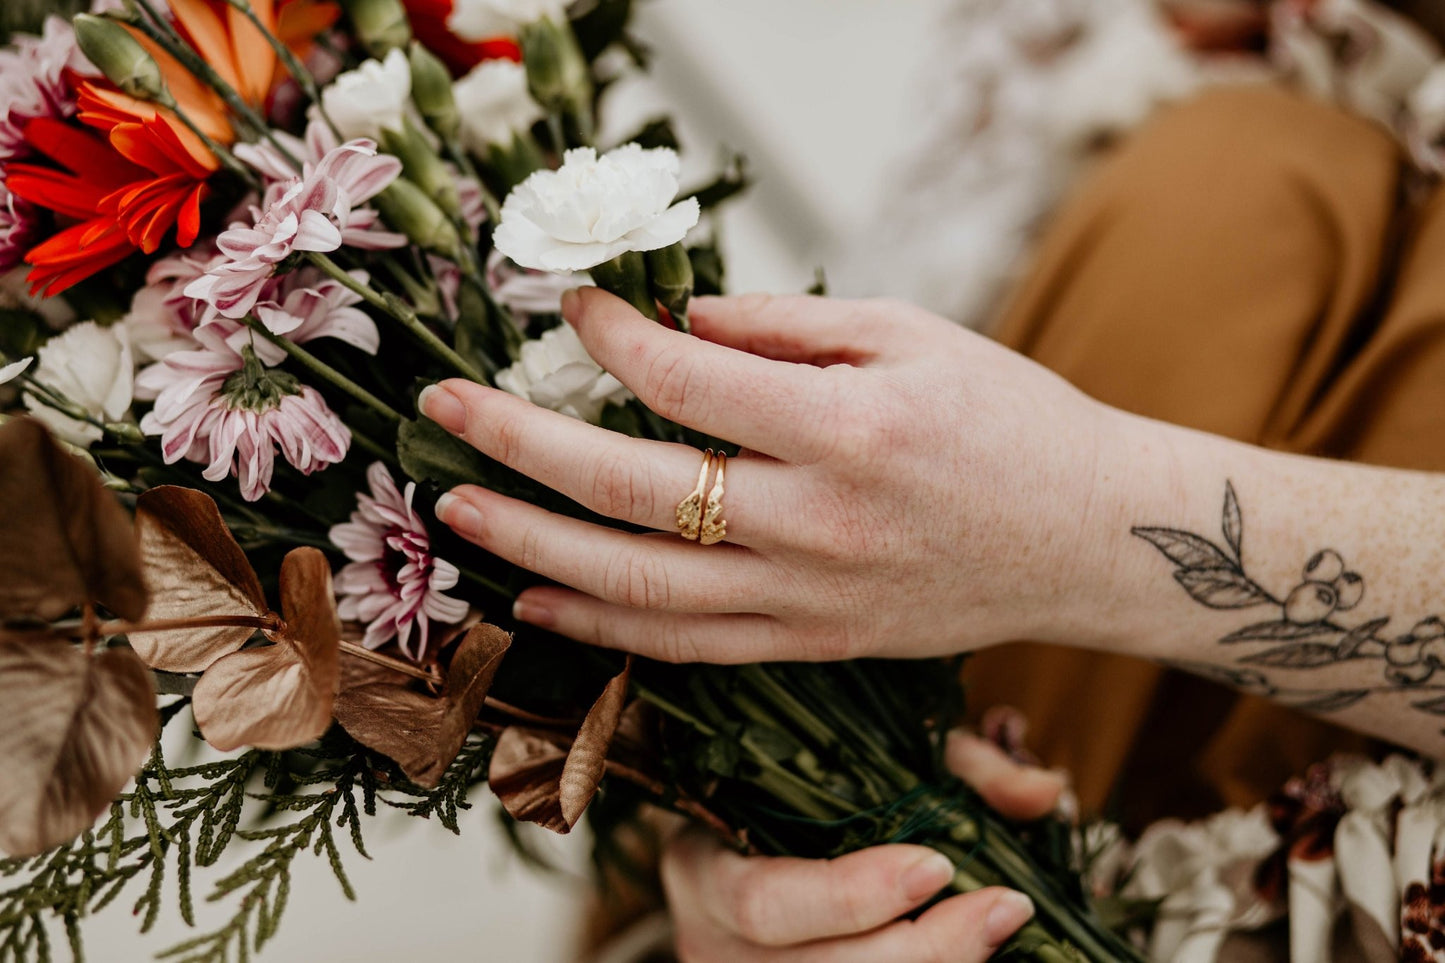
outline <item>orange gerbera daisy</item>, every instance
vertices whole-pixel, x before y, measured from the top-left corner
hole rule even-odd
[[[189,248],[200,234],[200,206],[207,193],[207,181],[221,167],[215,155],[170,110],[124,94],[106,81],[70,77],[81,125],[43,117],[25,126],[24,137],[38,159],[6,165],[5,185],[15,196],[72,223],[26,253],[31,293],[51,296],[139,251],[154,254],[174,227],[176,245]],[[262,107],[278,79],[279,59],[256,27],[223,0],[169,0],[179,30],[216,72],[252,106]],[[216,142],[231,143],[235,137],[222,99],[143,35],[136,34],[160,68],[179,110]],[[314,36],[337,19],[336,5],[314,0],[252,0],[258,19],[301,54]]]

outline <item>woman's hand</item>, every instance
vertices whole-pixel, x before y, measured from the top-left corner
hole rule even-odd
[[[928,848],[910,845],[879,846],[827,861],[739,856],[699,830],[678,836],[663,859],[663,879],[674,920],[681,963],[872,963],[883,960],[905,960],[914,963],[972,963],[988,959],[1034,912],[1024,895],[997,887],[946,899],[913,920],[897,920],[936,895],[953,876],[948,859]],[[1018,766],[989,742],[958,732],[950,735],[946,758],[951,770],[978,789],[991,805],[1015,819],[1043,817],[1056,806],[1064,781],[1054,773]]]
[[[616,297],[589,287],[568,295],[562,309],[592,356],[659,415],[745,447],[726,469],[727,543],[704,547],[676,535],[675,507],[695,486],[702,455],[690,447],[626,437],[544,409],[497,390],[454,379],[425,391],[423,412],[476,448],[603,515],[669,534],[649,538],[563,516],[474,486],[460,487],[438,505],[438,515],[461,535],[504,558],[572,588],[529,589],[516,603],[516,617],[576,638],[664,659],[727,662],[941,654],[1022,637],[1050,640],[1068,635],[1077,560],[1089,550],[1081,520],[1092,508],[1103,428],[1110,412],[1027,359],[919,309],[900,303],[761,296],[696,299],[691,314],[695,338],[648,321]]]

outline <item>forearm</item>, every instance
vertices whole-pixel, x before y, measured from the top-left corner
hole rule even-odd
[[[1147,420],[1123,416],[1116,447],[1101,460],[1092,482],[1087,530],[1098,535],[1078,542],[1087,600],[1060,629],[1071,643],[1142,656],[1197,672],[1432,755],[1445,755],[1445,625],[1436,619],[1445,610],[1445,476],[1286,455]]]

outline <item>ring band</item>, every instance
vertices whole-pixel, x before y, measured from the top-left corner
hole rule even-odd
[[[703,460],[695,489],[677,505],[675,514],[678,530],[685,539],[698,542],[703,545],[711,545],[723,541],[726,536],[727,522],[721,517],[722,507],[721,501],[725,490],[725,476],[726,454],[708,449],[703,454]],[[716,476],[709,491],[707,483],[714,466],[716,466]]]

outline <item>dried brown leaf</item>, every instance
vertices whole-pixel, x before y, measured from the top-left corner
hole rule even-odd
[[[7,721],[0,734],[0,850],[17,857],[32,856],[69,841],[91,825],[146,760],[159,726],[151,675],[132,651],[112,648],[92,657],[73,647],[46,641],[0,642],[0,705],[4,705]]]
[[[153,598],[149,614],[150,619],[181,619],[231,615],[257,617],[267,614],[268,609],[258,577],[228,529],[214,501],[202,492],[175,486],[161,486],[144,493],[137,501],[135,526]],[[249,627],[214,627],[131,633],[128,640],[148,666],[172,672],[200,672],[246,643],[256,630]]]
[[[631,664],[610,681],[588,713],[570,746],[566,738],[543,730],[513,727],[503,732],[494,751],[489,772],[489,784],[509,814],[520,821],[534,822],[562,835],[571,831],[595,795],[603,776],[609,748],[623,713]]]
[[[0,503],[8,507],[0,518],[0,543],[7,547],[0,555],[0,616],[32,615],[49,621],[87,602],[97,602],[123,618],[137,620],[146,612],[146,585],[128,516],[112,494],[103,489],[93,466],[59,448],[39,421],[19,417],[0,427]]]
[[[329,563],[319,549],[298,547],[284,558],[280,578],[284,627],[269,635],[275,644],[242,650],[220,658],[204,672],[193,693],[193,711],[202,734],[213,747],[226,752],[244,746],[273,750],[292,749],[320,737],[330,724],[339,668],[340,623],[336,613]]]
[[[448,668],[443,690],[436,698],[414,690],[401,673],[348,668],[342,675],[359,683],[350,687],[343,685],[333,711],[338,722],[356,741],[393,759],[413,782],[434,788],[459,751],[483,706],[500,663],[511,643],[512,635],[491,624],[474,625],[459,645]]]

